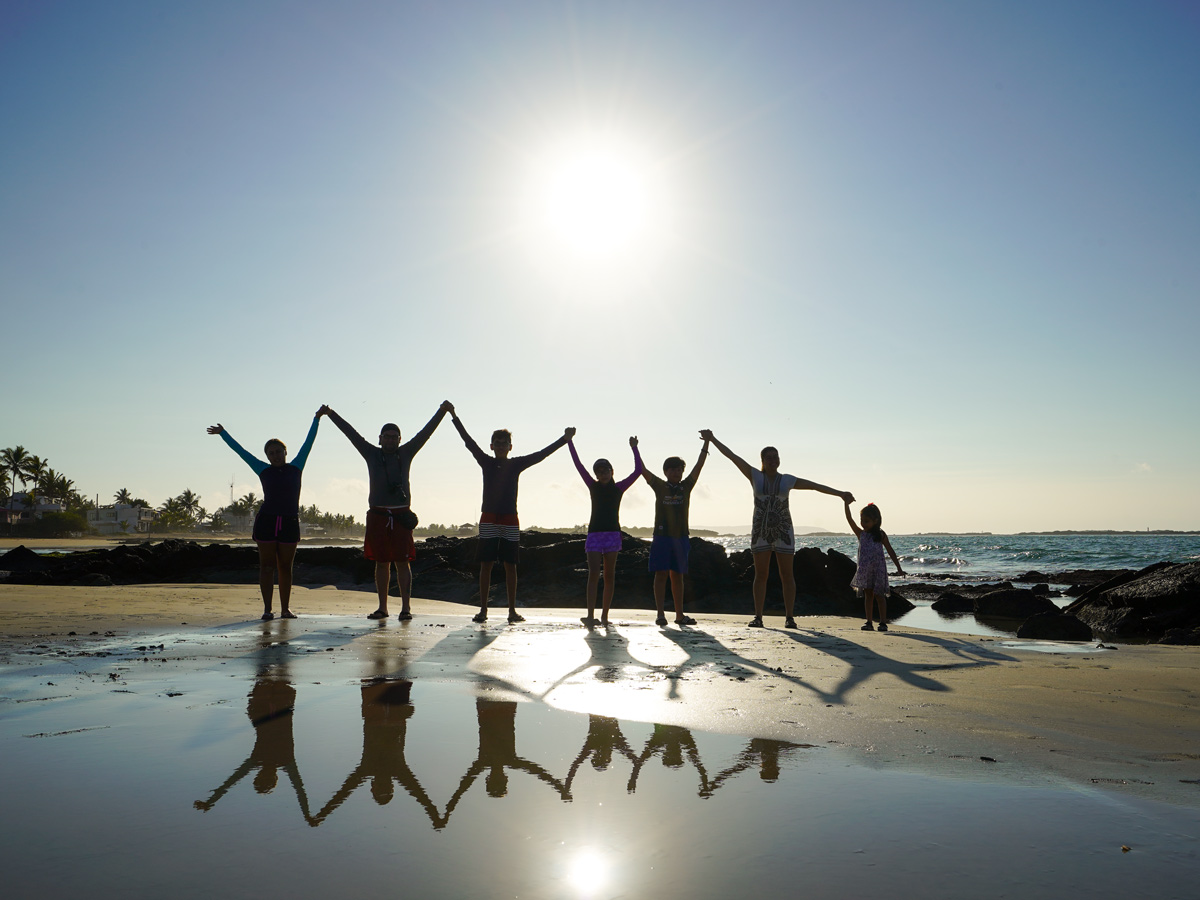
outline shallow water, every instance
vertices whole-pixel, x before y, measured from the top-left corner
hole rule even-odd
[[[751,889],[759,897],[915,896],[930,897],[1193,897],[1200,870],[1200,812],[1081,788],[1008,783],[993,765],[987,777],[939,777],[861,765],[835,749],[568,712],[512,696],[485,680],[369,678],[357,662],[277,644],[238,659],[126,680],[119,670],[70,662],[0,670],[0,789],[5,799],[0,827],[0,866],[8,896],[307,897],[375,890],[427,897],[726,897]]]

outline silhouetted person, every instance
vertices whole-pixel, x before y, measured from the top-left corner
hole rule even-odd
[[[305,821],[312,825],[318,824],[311,817],[308,800],[296,762],[293,732],[293,716],[296,692],[289,682],[263,676],[257,679],[248,696],[247,714],[255,731],[255,742],[250,754],[225,782],[213,792],[207,801],[196,801],[194,805],[197,810],[208,811],[237,783],[251,771],[258,770],[253,782],[256,791],[263,794],[271,792],[278,784],[278,772],[281,768],[287,775],[295,792]]]
[[[363,748],[360,763],[345,780],[342,786],[314,817],[314,822],[319,825],[369,778],[371,794],[377,804],[386,805],[394,797],[394,784],[399,783],[425,811],[435,829],[445,828],[446,821],[426,792],[406,761],[405,750],[407,722],[414,712],[411,697],[412,682],[405,680],[373,680],[362,685]]]
[[[411,562],[417,557],[413,535],[416,519],[411,509],[410,470],[413,458],[429,439],[447,412],[453,409],[445,400],[431,419],[414,438],[402,445],[399,426],[388,422],[381,427],[377,446],[370,444],[347,422],[326,404],[318,411],[330,416],[335,425],[343,432],[366,462],[369,476],[369,507],[366,517],[364,552],[366,558],[375,562],[375,580],[379,605],[367,618],[378,620],[388,618],[388,591],[393,564],[402,601],[401,620],[411,619]]]
[[[324,406],[315,415],[303,445],[291,462],[287,462],[287,447],[281,440],[272,437],[263,448],[268,461],[259,460],[243,448],[219,423],[206,429],[210,435],[219,434],[228,446],[236,452],[259,477],[263,493],[263,501],[255,517],[252,534],[259,551],[260,591],[264,605],[263,620],[273,619],[272,605],[275,576],[278,571],[281,618],[296,618],[290,609],[293,564],[297,546],[300,540],[299,504],[302,480],[302,472],[315,439]]]
[[[583,746],[569,769],[565,784],[568,795],[574,779],[579,769],[590,755],[594,771],[605,771],[611,763],[614,750],[636,765],[638,759],[621,731],[619,721],[613,718],[595,715],[589,715],[588,733]]]
[[[459,786],[447,805],[446,814],[447,818],[480,774],[486,772],[485,783],[487,794],[492,797],[504,797],[508,791],[508,769],[525,772],[550,785],[563,800],[570,800],[567,787],[541,766],[518,755],[515,734],[516,702],[486,700],[479,698],[476,702],[479,747],[477,757],[462,778]]]

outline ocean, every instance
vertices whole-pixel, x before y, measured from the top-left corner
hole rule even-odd
[[[911,581],[952,578],[965,581],[1003,581],[1031,571],[1053,574],[1078,569],[1139,569],[1160,561],[1184,562],[1200,560],[1200,534],[940,534],[888,535]],[[857,553],[857,540],[851,535],[814,535],[797,535],[797,546],[836,550],[854,559]],[[730,552],[748,549],[750,536],[746,534],[706,539],[722,544]],[[894,579],[897,587],[907,579]]]

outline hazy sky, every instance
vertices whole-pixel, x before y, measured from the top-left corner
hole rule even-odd
[[[447,398],[482,445],[494,427],[511,427],[517,454],[541,448],[573,424],[584,460],[606,455],[626,475],[632,433],[656,472],[668,454],[694,459],[705,426],[753,463],[765,443],[779,447],[784,470],[878,502],[889,531],[1200,527],[1200,353],[1200,6],[1185,2],[452,2],[6,2],[0,17],[0,374],[0,446],[23,445],[105,502],[122,486],[156,503],[191,487],[211,510],[259,486],[255,477],[205,426],[220,421],[253,452],[274,435],[298,450],[315,408],[329,402],[371,440],[389,419],[411,436]],[[424,522],[474,522],[479,508],[479,471],[447,420],[413,464],[414,508]],[[366,466],[328,421],[306,467],[304,502],[363,517]],[[588,498],[565,450],[522,477],[522,524],[585,523]],[[693,524],[749,524],[750,488],[729,462],[713,454],[692,505]],[[844,527],[838,500],[809,493],[793,500],[796,523]],[[651,524],[652,496],[643,484],[626,494],[623,524]]]

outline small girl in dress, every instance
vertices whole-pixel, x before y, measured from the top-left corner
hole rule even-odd
[[[885,547],[896,566],[898,575],[905,575],[899,560],[886,534],[881,529],[882,518],[878,507],[873,503],[866,504],[860,512],[861,527],[853,520],[848,500],[845,504],[846,519],[859,541],[857,569],[850,585],[864,598],[864,605],[866,621],[861,630],[875,631],[872,621],[874,606],[878,605],[879,631],[888,632],[886,602],[889,592],[888,575],[884,553]]]

